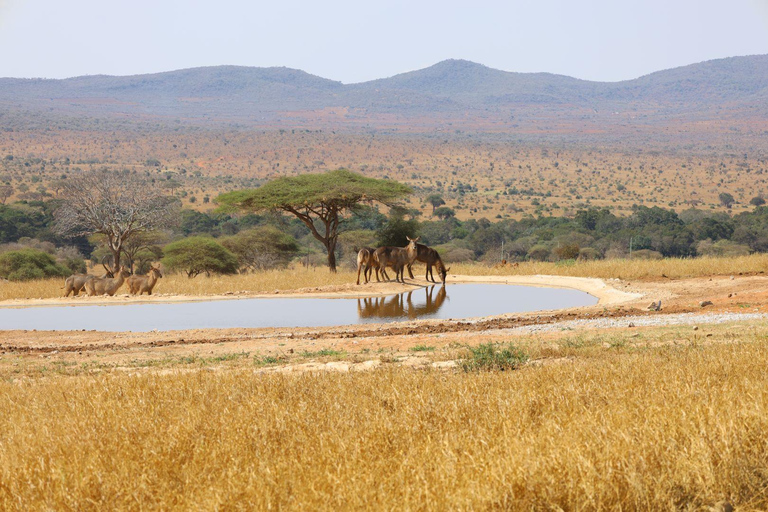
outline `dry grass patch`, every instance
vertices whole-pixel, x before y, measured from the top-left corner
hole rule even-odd
[[[191,279],[182,274],[169,274],[160,279],[153,293],[158,294],[189,295],[217,295],[240,292],[258,293],[279,290],[289,290],[355,283],[355,274],[350,271],[340,270],[334,274],[324,267],[304,267],[298,265],[289,269],[272,270],[248,274],[200,276]],[[0,300],[35,298],[51,298],[63,296],[64,279],[45,279],[25,282],[10,282],[0,283]],[[127,294],[129,289],[125,286],[118,290],[117,295]]]
[[[724,499],[748,509],[768,508],[765,483],[768,478],[768,374],[764,371],[768,345],[763,336],[751,336],[746,343],[604,352],[603,357],[502,372],[436,372],[391,368],[360,374],[255,375],[247,370],[193,373],[59,377],[0,384],[0,509],[271,509],[484,509],[700,509]]]
[[[474,263],[468,264],[451,264],[452,273],[462,275],[533,275],[537,274],[600,278],[639,279],[686,278],[726,275],[737,275],[741,273],[759,273],[768,270],[768,254],[758,253],[746,256],[730,257],[667,258],[660,260],[641,260],[613,259],[586,261],[544,262],[520,262],[518,267],[506,266],[487,266]]]

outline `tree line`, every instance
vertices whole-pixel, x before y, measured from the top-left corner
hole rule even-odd
[[[276,179],[255,189],[234,191],[218,197],[219,209],[208,213],[182,208],[174,197],[154,190],[136,173],[91,172],[71,180],[66,200],[24,201],[0,206],[0,276],[12,279],[27,279],[84,270],[84,257],[117,268],[126,259],[136,272],[146,271],[151,261],[162,260],[167,267],[193,275],[215,272],[230,273],[251,271],[285,265],[295,258],[334,269],[338,261],[351,262],[358,247],[377,245],[405,246],[407,236],[420,236],[423,243],[438,249],[446,261],[549,261],[621,257],[646,258],[733,255],[768,251],[768,207],[761,205],[736,215],[693,208],[678,212],[660,207],[635,206],[629,216],[617,216],[608,208],[580,209],[573,217],[525,217],[518,220],[458,219],[452,214],[422,218],[420,211],[404,208],[399,201],[412,190],[392,180],[378,180],[341,170]],[[427,203],[440,210],[442,198],[429,196]]]

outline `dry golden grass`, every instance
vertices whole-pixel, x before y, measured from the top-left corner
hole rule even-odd
[[[558,263],[540,262],[523,262],[516,266],[495,267],[477,263],[451,264],[451,274],[466,275],[533,275],[537,274],[603,278],[645,279],[698,277],[762,272],[768,269],[768,254],[754,254],[749,256],[731,257],[707,257],[684,259],[671,258],[660,260],[631,260],[617,259]],[[155,292],[162,294],[201,295],[213,295],[243,291],[254,293],[278,290],[290,290],[355,283],[357,274],[342,268],[334,275],[324,267],[306,267],[296,265],[288,269],[229,276],[201,276],[191,279],[182,274],[168,275],[158,282]],[[50,298],[62,296],[64,279],[47,279],[27,282],[0,283],[0,300],[35,298]],[[124,286],[117,294],[129,293]],[[414,271],[418,277],[420,271]]]
[[[196,295],[216,295],[240,291],[255,292],[271,292],[275,290],[293,290],[323,286],[354,283],[357,274],[341,269],[335,274],[330,273],[326,267],[307,268],[297,265],[289,269],[264,271],[255,273],[229,276],[224,275],[200,276],[190,279],[184,274],[168,274],[158,281],[154,293],[165,294]],[[0,283],[0,300],[32,298],[49,298],[62,296],[63,292],[64,279],[46,279],[26,282],[12,282]],[[129,293],[125,285],[116,293],[119,295]]]
[[[455,274],[478,275],[557,275],[581,277],[633,279],[657,279],[666,276],[670,278],[686,278],[725,275],[737,275],[741,273],[758,273],[768,270],[768,254],[756,254],[746,256],[730,257],[670,258],[659,260],[642,260],[612,259],[588,261],[570,261],[557,263],[545,262],[521,262],[517,268],[509,265],[503,267],[474,264],[450,264],[451,272]]]
[[[746,334],[738,343],[645,349],[615,348],[588,357],[508,372],[477,373],[418,371],[395,367],[367,373],[338,374],[257,375],[247,368],[170,374],[53,376],[16,382],[0,381],[0,510],[213,509],[488,509],[621,509],[625,510],[702,509],[724,499],[746,510],[767,508],[768,446],[768,375],[765,371],[768,347],[764,336]]]

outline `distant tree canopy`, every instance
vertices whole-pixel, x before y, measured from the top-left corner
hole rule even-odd
[[[391,180],[381,180],[367,177],[342,169],[321,174],[307,174],[294,177],[282,177],[271,181],[256,189],[236,191],[220,195],[217,200],[224,209],[239,210],[245,212],[272,211],[283,211],[295,216],[305,224],[316,239],[321,242],[327,251],[328,265],[332,272],[336,272],[336,262],[335,251],[343,213],[353,211],[363,203],[377,202],[391,206],[412,192],[410,187]]]
[[[734,197],[729,193],[725,192],[721,192],[718,196],[720,203],[727,208],[731,208],[735,201]]]
[[[445,204],[445,200],[443,198],[440,194],[430,194],[426,199],[427,203],[429,203],[432,207],[432,214],[435,215],[435,209]]]

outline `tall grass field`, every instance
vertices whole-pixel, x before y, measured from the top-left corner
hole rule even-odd
[[[417,371],[395,365],[364,373],[258,374],[244,366],[230,370],[128,374],[121,372],[0,380],[0,510],[362,510],[489,510],[705,510],[724,499],[744,510],[768,509],[768,371],[768,343],[764,336],[748,336],[734,343],[606,350],[599,355],[502,371]]]

